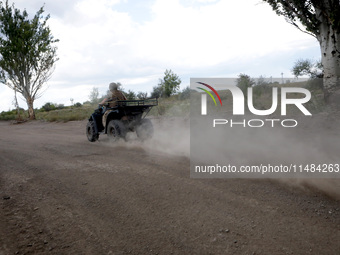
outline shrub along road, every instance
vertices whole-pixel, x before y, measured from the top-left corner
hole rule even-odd
[[[105,138],[95,143],[88,142],[85,135],[85,122],[51,123],[35,121],[13,126],[8,122],[0,122],[0,254],[179,254],[337,254],[340,250],[340,201],[321,194],[318,190],[288,185],[277,181],[236,179],[210,180],[189,178],[189,157],[165,153],[137,142],[121,143],[113,145]]]

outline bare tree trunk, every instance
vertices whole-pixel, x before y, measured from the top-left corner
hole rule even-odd
[[[31,120],[35,120],[36,119],[34,110],[33,105],[33,101],[35,101],[31,98],[26,98],[26,100],[28,108],[29,119]]]
[[[14,98],[14,102],[17,112],[18,117],[17,115],[18,122],[19,121],[23,120],[22,119],[21,117],[19,105],[17,99],[17,94],[16,96],[17,91],[15,90],[14,89],[14,94],[15,94]]]
[[[324,22],[320,26],[320,35],[318,38],[320,45],[322,57],[321,59],[324,71],[324,76],[323,80],[324,86],[325,101],[332,107],[340,111],[340,35],[336,33],[328,23]]]

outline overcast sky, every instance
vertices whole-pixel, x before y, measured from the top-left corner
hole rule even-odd
[[[109,82],[121,82],[125,90],[142,91],[150,92],[162,77],[166,69],[172,69],[182,80],[181,88],[188,86],[190,77],[235,77],[242,72],[255,78],[261,75],[267,77],[281,77],[281,72],[286,77],[292,77],[291,69],[295,61],[300,58],[308,58],[316,61],[320,59],[320,51],[318,43],[315,38],[301,32],[274,13],[269,5],[259,0],[148,0],[142,1],[136,0],[17,0],[14,5],[21,10],[25,9],[33,16],[45,2],[45,14],[50,14],[49,26],[55,38],[59,39],[58,48],[58,61],[53,75],[47,84],[44,94],[34,102],[37,108],[48,102],[70,105],[70,98],[82,103],[87,100],[92,88],[97,86],[102,95],[107,91]],[[14,92],[0,83],[0,111],[14,108],[13,104]],[[27,110],[25,102],[20,100],[19,105]]]

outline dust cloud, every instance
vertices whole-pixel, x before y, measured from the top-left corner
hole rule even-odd
[[[181,156],[190,157],[190,131],[189,120],[184,118],[176,118],[161,118],[153,120],[154,126],[154,134],[153,138],[149,141],[144,142],[144,148],[148,150],[153,151],[161,152],[177,156]]]
[[[284,165],[288,166],[293,165],[305,167],[313,164],[317,165],[330,164],[340,164],[340,125],[339,118],[325,114],[317,114],[307,118],[304,116],[300,118],[294,118],[298,121],[298,126],[294,128],[274,127],[252,128],[239,126],[231,128],[229,124],[223,125],[218,125],[212,129],[213,122],[213,118],[192,118],[191,123],[191,162],[195,165],[225,165],[247,166],[272,165],[277,166]],[[236,174],[232,176],[235,178],[272,178],[287,185],[301,188],[307,191],[318,191],[337,199],[340,199],[340,172],[318,173],[320,172],[308,173],[303,171],[302,173],[288,174],[280,174],[274,173],[265,177],[260,174],[254,175],[253,173],[245,174]],[[215,173],[210,177],[215,178],[224,178],[229,177],[225,174],[219,174]],[[198,178],[209,178],[210,176],[205,174],[199,173]],[[241,123],[241,119],[233,119]]]
[[[114,144],[106,143],[110,146],[122,146],[133,149],[141,149],[147,152],[172,156],[179,156],[190,157],[192,161],[204,161],[204,163],[218,163],[223,164],[227,162],[237,165],[254,165],[267,164],[278,165],[282,164],[286,165],[295,164],[299,165],[340,163],[339,153],[340,149],[340,124],[336,119],[323,115],[316,115],[310,118],[298,119],[299,125],[295,128],[233,128],[222,126],[214,129],[213,133],[209,132],[210,121],[199,122],[180,117],[173,117],[153,118],[154,134],[153,139],[142,142],[138,140],[135,133],[128,133],[127,141],[120,141]],[[336,199],[340,199],[340,173],[332,173],[325,179],[319,175],[309,176],[281,176],[275,175],[270,177],[274,180],[283,183],[288,186],[301,189],[307,192],[322,193]],[[250,175],[241,178],[255,178]],[[190,125],[196,125],[195,128],[190,129]]]
[[[147,152],[154,153],[165,154],[175,156],[179,156],[190,157],[190,131],[189,120],[188,118],[172,117],[160,117],[158,118],[151,118],[154,128],[154,133],[152,139],[145,141],[140,141],[137,137],[135,132],[129,132],[127,135],[127,141],[119,141],[115,143],[106,143],[107,145],[112,146],[123,146],[127,148],[134,149],[141,149]]]

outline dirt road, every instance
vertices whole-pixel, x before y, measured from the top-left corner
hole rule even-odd
[[[144,145],[135,141],[113,145],[105,138],[95,143],[88,142],[84,133],[86,122],[46,123],[37,121],[18,125],[13,125],[7,122],[0,122],[0,254],[116,254],[340,254],[340,201],[316,189],[269,180],[222,179],[218,180],[189,179],[188,139],[181,137],[175,142],[161,143],[156,129],[155,140]],[[169,127],[168,123],[162,124]]]

